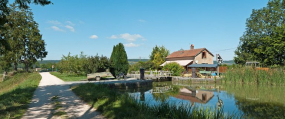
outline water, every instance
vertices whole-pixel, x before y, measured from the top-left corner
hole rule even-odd
[[[209,107],[215,109],[221,105],[226,113],[230,113],[243,114],[255,118],[285,118],[285,87],[263,85],[265,86],[249,85],[220,84],[190,84],[186,82],[154,82],[152,87],[140,89],[133,89],[125,90],[133,97],[140,101],[143,101],[151,105],[156,105],[165,102],[178,105],[194,105],[200,107]]]

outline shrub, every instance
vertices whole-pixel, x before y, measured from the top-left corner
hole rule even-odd
[[[180,76],[181,74],[184,70],[184,68],[177,63],[175,62],[171,62],[173,63],[169,63],[164,66],[163,69],[164,70],[172,71],[174,73],[171,75],[176,76]]]

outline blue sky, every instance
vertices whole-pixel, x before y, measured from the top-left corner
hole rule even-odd
[[[39,23],[39,28],[43,37],[46,42],[46,49],[49,55],[43,60],[57,60],[61,59],[62,55],[66,55],[70,52],[73,55],[78,54],[82,51],[87,55],[102,55],[110,57],[113,46],[120,42],[124,44],[129,59],[136,58],[149,58],[152,49],[155,45],[164,46],[172,52],[182,49],[190,49],[190,45],[194,44],[195,48],[206,48],[214,54],[220,53],[224,60],[231,60],[234,56],[234,51],[238,45],[239,39],[245,30],[246,19],[250,16],[252,9],[259,9],[266,6],[268,0],[176,0],[51,0],[55,4],[46,6],[30,5],[34,15],[34,20]]]

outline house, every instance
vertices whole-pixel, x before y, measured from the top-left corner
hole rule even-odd
[[[175,95],[175,97],[181,99],[185,100],[189,100],[192,104],[193,105],[195,103],[199,103],[206,104],[208,102],[214,97],[214,93],[212,91],[194,90],[190,90],[186,88],[181,88],[178,95]]]
[[[194,64],[213,64],[214,55],[207,49],[206,48],[202,48],[194,49],[194,45],[192,43],[189,50],[182,50],[171,53],[170,55],[166,57],[166,61],[162,64],[159,66],[164,66],[166,64],[171,62],[175,62],[179,64],[185,68],[187,70],[189,65]]]

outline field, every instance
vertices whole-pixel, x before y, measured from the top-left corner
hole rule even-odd
[[[33,93],[38,86],[39,82],[40,82],[41,78],[40,74],[36,73],[17,73],[12,77],[8,77],[5,81],[0,83],[0,117],[1,119],[16,118],[16,119],[21,118],[21,117],[24,113],[28,107],[28,105],[33,95]]]
[[[71,75],[62,73],[62,74],[58,72],[50,72],[51,74],[63,80],[64,81],[74,81],[87,80],[87,76],[81,75],[79,76],[75,75]]]

